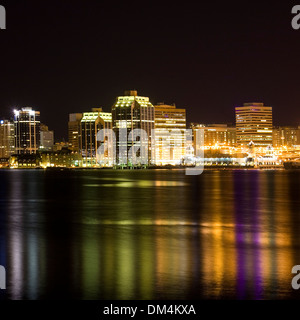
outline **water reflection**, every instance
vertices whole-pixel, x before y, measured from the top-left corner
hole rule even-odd
[[[63,298],[92,299],[270,299],[298,298],[298,294],[291,289],[291,267],[300,263],[300,254],[298,248],[300,221],[299,173],[258,171],[210,171],[198,176],[185,176],[183,171],[83,171],[67,172],[17,171],[0,171],[1,182],[0,193],[0,264],[7,266],[8,288],[1,298],[16,299]]]

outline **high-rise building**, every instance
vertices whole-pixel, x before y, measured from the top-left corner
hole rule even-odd
[[[241,107],[235,107],[236,121],[236,130],[237,146],[241,148],[245,148],[251,142],[253,142],[256,148],[265,148],[273,143],[272,133],[273,129],[272,112],[272,107],[268,107],[261,103],[246,103]]]
[[[299,130],[297,127],[287,126],[283,127],[281,126],[279,127],[274,127],[273,130],[273,147],[292,147],[300,144],[300,140],[298,140],[299,133],[298,135]]]
[[[40,131],[40,149],[43,151],[50,151],[53,149],[54,141],[54,132],[52,131],[46,130],[48,131]]]
[[[235,147],[236,145],[236,129],[234,126],[225,124],[197,124],[193,123],[192,122],[191,127],[193,129],[194,137],[195,135],[196,130],[203,130],[204,134],[204,147],[222,146],[229,147]]]
[[[136,91],[125,91],[124,96],[117,97],[116,101],[112,107],[112,118],[113,128],[116,138],[116,166],[143,166],[149,164],[151,160],[151,132],[154,128],[154,107],[147,97],[138,96]],[[141,137],[139,137],[139,140],[135,139],[134,134],[134,129],[142,129]],[[136,154],[136,158],[135,158],[133,146],[140,147],[140,154]]]
[[[15,149],[17,154],[32,154],[37,152],[39,148],[40,144],[40,111],[35,111],[27,107],[20,110],[15,110],[14,113],[15,137]]]
[[[15,133],[14,124],[12,121],[6,120],[1,120],[0,123],[0,158],[9,158],[15,151]]]
[[[84,112],[81,121],[80,133],[81,139],[81,145],[82,163],[83,167],[111,166],[113,165],[112,140],[110,133],[112,126],[112,117],[111,113],[105,112],[102,111],[102,108],[93,108],[91,112]],[[105,153],[101,154],[97,152],[99,147],[102,143],[106,143],[108,148]],[[98,138],[98,132],[103,129],[105,132],[103,136],[103,140]]]
[[[69,114],[68,131],[68,136],[69,148],[74,151],[78,153],[81,149],[81,125],[82,113],[71,113],[73,114]]]
[[[186,110],[182,108],[178,108],[174,105],[159,104],[154,107],[155,113],[154,120],[155,118],[155,133],[152,137],[153,144],[152,153],[152,158],[156,165],[175,165],[180,164],[180,162],[185,155],[186,151]]]

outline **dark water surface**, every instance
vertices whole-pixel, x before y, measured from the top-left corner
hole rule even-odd
[[[47,172],[36,170],[1,170],[0,176],[0,264],[7,268],[7,290],[1,290],[1,297],[11,299],[198,299],[277,299],[300,298],[300,293],[291,288],[291,268],[300,262],[300,172],[276,171],[205,171],[201,176],[185,176],[184,171],[147,170],[141,171],[84,170],[67,172]]]

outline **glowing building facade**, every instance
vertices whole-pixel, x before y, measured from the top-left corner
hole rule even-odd
[[[9,158],[15,151],[15,133],[14,124],[12,121],[6,120],[1,120],[0,123],[0,158]]]
[[[180,164],[181,159],[185,156],[186,150],[186,110],[182,108],[178,108],[174,105],[159,104],[155,106],[155,133],[152,137],[155,146],[152,150],[152,157],[156,165],[176,165]]]
[[[103,112],[101,108],[93,108],[91,112],[87,112],[83,114],[80,124],[81,147],[82,163],[83,167],[113,166],[113,153],[109,152],[112,147],[112,138],[110,132],[112,125],[112,117],[111,113]],[[97,152],[101,144],[105,143],[108,149],[102,155]],[[98,138],[98,132],[103,129],[105,132],[102,139]]]
[[[79,152],[81,149],[81,131],[80,129],[81,125],[82,113],[71,113],[73,114],[69,114],[68,131],[68,137],[69,147],[72,151]]]
[[[124,96],[119,96],[112,107],[112,124],[116,139],[116,161],[115,165],[122,167],[141,166],[149,164],[151,160],[151,133],[154,128],[154,107],[147,97],[142,97],[137,95],[137,91],[125,91]],[[140,146],[141,150],[146,150],[140,154],[139,163],[133,164],[130,158],[130,153],[134,146]],[[142,129],[146,134],[141,136],[138,141],[135,141],[134,132],[135,129]]]
[[[268,146],[273,144],[273,135],[272,137],[273,130],[272,107],[268,107],[261,103],[247,103],[240,107],[235,107],[236,121],[236,129],[237,147],[246,148],[249,143],[253,142],[256,148],[264,148]]]
[[[282,147],[286,147],[290,148],[292,147],[300,144],[299,135],[300,130],[296,127],[286,126],[284,127],[274,127],[273,130],[273,147],[277,148]]]
[[[76,152],[73,151],[67,148],[62,148],[61,150],[51,151],[46,151],[40,152],[39,160],[40,162],[40,166],[44,168],[51,167],[63,167],[72,168],[81,167],[82,165],[82,158],[80,153]]]
[[[236,145],[236,127],[225,124],[198,124],[192,123],[190,127],[194,130],[193,131],[195,135],[196,130],[202,129],[204,133],[204,146],[207,147],[219,146],[222,147],[222,146],[235,147]]]
[[[15,110],[14,113],[15,138],[15,152],[18,154],[32,154],[36,153],[39,149],[40,143],[40,112],[32,110],[33,109],[27,107],[20,110]]]

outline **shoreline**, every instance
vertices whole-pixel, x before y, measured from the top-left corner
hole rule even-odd
[[[183,171],[187,169],[191,169],[195,167],[175,167],[171,168],[167,167],[166,168],[162,167],[138,168],[111,168],[113,167],[107,168],[76,168],[62,167],[40,168],[10,168],[4,167],[0,169],[1,170],[13,170],[11,171],[19,170],[34,171],[32,170],[39,171],[51,172],[70,171],[108,171],[106,170],[115,171],[137,171],[154,170],[177,171]],[[203,168],[203,171],[226,171],[235,170],[252,171],[256,170],[261,171],[291,171],[300,170],[295,168],[287,169],[283,167],[276,168],[272,167],[268,168],[262,167],[263,168],[255,167],[231,166],[230,167],[216,166],[208,166]]]

